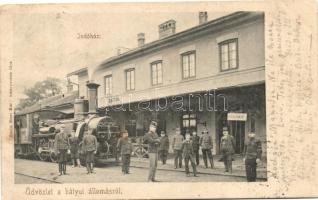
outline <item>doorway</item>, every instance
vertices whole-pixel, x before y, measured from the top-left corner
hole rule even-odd
[[[217,118],[217,125],[216,130],[218,137],[217,142],[218,140],[217,151],[218,152],[220,152],[220,149],[221,139],[223,135],[223,130],[222,132],[223,127],[227,126],[229,129],[229,134],[233,136],[235,141],[235,154],[242,154],[244,149],[245,135],[245,121],[228,121],[227,118],[227,112],[222,112],[224,113],[218,113]]]
[[[239,154],[243,153],[244,148],[245,134],[245,121],[229,121],[229,133],[234,137],[235,143],[235,153],[237,154]]]

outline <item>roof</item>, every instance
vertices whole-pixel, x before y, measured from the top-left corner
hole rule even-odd
[[[247,12],[239,11],[241,12],[236,12],[207,22],[199,25],[160,39],[159,39],[136,48],[119,55],[113,56],[103,61],[99,66],[100,67],[112,66],[112,65],[132,59],[137,56],[143,55],[148,52],[152,52],[163,48],[171,45],[178,42],[181,42],[190,37],[192,38],[197,37],[203,34],[211,33],[216,32],[228,27],[232,27],[235,24],[244,22],[248,20],[253,19],[256,17],[263,18],[265,13],[261,12]],[[75,75],[88,70],[86,67],[68,74]]]
[[[73,104],[75,100],[78,96],[78,91],[72,91],[72,92],[64,94],[54,96],[44,99],[40,102],[37,102],[37,103],[22,110],[16,113],[16,115],[21,115],[38,111],[44,109],[51,108],[53,109],[58,107],[65,106],[69,104]]]
[[[73,72],[67,74],[67,78],[68,77],[75,75],[78,75],[79,74],[87,71],[87,67],[83,67],[85,68],[82,68]]]

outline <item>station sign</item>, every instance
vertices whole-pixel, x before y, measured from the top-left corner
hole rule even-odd
[[[228,113],[227,116],[227,120],[230,121],[246,121],[247,119],[247,113]]]

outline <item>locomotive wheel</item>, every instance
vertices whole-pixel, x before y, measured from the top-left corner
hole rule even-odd
[[[53,152],[51,152],[50,155],[50,161],[53,162],[57,162],[57,155]]]

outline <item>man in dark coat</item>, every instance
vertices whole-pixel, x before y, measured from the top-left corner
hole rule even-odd
[[[221,139],[221,152],[223,156],[223,159],[225,167],[225,172],[229,172],[232,173],[232,155],[234,154],[235,146],[235,142],[233,136],[228,133],[228,129],[227,127],[223,127],[223,135]]]
[[[181,133],[180,128],[176,128],[176,133],[173,138],[172,147],[173,151],[174,149],[174,154],[175,156],[174,161],[175,169],[179,167],[180,169],[182,166],[182,149],[181,151],[183,141],[184,139],[182,134]]]
[[[196,165],[199,165],[199,154],[200,142],[200,138],[195,131],[194,133],[193,131],[192,136],[192,141],[194,154],[196,162]]]
[[[78,137],[75,136],[75,131],[72,131],[72,134],[70,138],[69,136],[69,141],[71,157],[73,166],[74,168],[76,165],[76,163],[78,167],[82,167],[80,163],[79,156],[79,142]]]
[[[122,165],[122,173],[125,174],[129,174],[130,159],[132,152],[133,148],[132,144],[129,139],[127,130],[126,130],[122,132],[122,137],[118,140],[117,147],[121,153]]]
[[[157,166],[158,156],[158,148],[160,144],[160,140],[156,132],[157,128],[157,122],[153,121],[151,121],[148,133],[146,133],[144,137],[144,142],[149,145],[148,146],[149,164],[149,172],[148,181],[155,182],[155,175]]]
[[[159,150],[159,156],[162,162],[162,164],[166,164],[167,156],[168,156],[169,144],[169,139],[167,135],[166,135],[164,131],[161,131],[160,143]]]
[[[194,175],[196,178],[197,174],[196,167],[194,159],[194,153],[192,141],[189,139],[191,138],[190,134],[186,134],[186,139],[183,141],[182,146],[182,153],[184,158],[185,166],[186,175],[189,176],[190,176],[189,167],[189,162],[190,160],[193,170]]]
[[[54,142],[56,152],[58,157],[59,171],[60,174],[58,175],[62,175],[62,174],[66,175],[66,167],[67,157],[67,153],[69,149],[68,136],[65,131],[65,126],[63,123],[60,128],[60,130],[55,136],[55,144]]]
[[[97,140],[95,135],[94,135],[96,131],[95,129],[89,129],[86,135],[84,136],[83,141],[83,149],[85,153],[86,157],[86,160],[87,174],[92,173],[93,173],[94,161],[94,155],[96,154],[97,150]]]
[[[255,138],[255,133],[251,132],[250,132],[246,141],[245,142],[244,150],[243,152],[245,164],[247,180],[249,182],[255,182],[257,177],[256,170],[257,164],[260,162],[262,151],[261,141],[260,140]]]
[[[209,163],[210,161],[211,168],[214,168],[213,158],[212,154],[213,142],[212,137],[207,130],[206,130],[202,132],[202,135],[200,139],[200,143],[202,151],[203,158],[204,162],[206,168],[208,168],[207,161],[207,156],[209,159]]]

